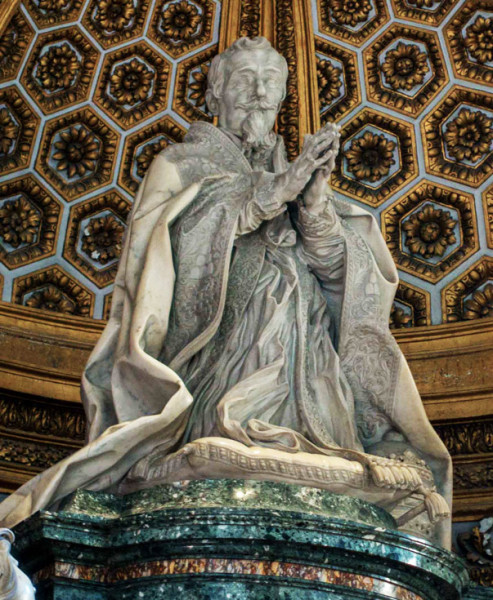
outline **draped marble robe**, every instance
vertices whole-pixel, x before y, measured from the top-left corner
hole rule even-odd
[[[0,505],[0,516],[8,527],[78,488],[105,489],[121,480],[131,466],[157,449],[170,453],[198,435],[223,435],[247,444],[337,455],[341,447],[359,453],[379,442],[388,429],[398,429],[432,469],[439,492],[451,503],[451,458],[428,421],[410,371],[388,328],[388,318],[397,282],[395,267],[374,219],[366,211],[332,197],[324,214],[315,219],[305,210],[289,214],[275,202],[273,173],[253,170],[237,145],[225,134],[208,123],[194,123],[182,144],[168,148],[155,159],[137,195],[117,276],[110,320],[89,361],[83,377],[83,398],[88,421],[88,446],[34,479]],[[271,166],[278,173],[286,168],[280,139]],[[444,523],[440,536],[442,545],[449,545],[449,527]]]

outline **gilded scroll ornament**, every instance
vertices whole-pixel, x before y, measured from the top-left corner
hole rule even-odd
[[[91,0],[84,13],[82,21],[84,26],[101,44],[106,49],[121,43],[135,38],[142,34],[149,6],[149,0]]]
[[[384,0],[318,0],[317,2],[320,31],[332,38],[337,38],[355,45],[360,46],[389,20],[388,10]]]
[[[18,470],[32,470],[33,474],[48,468],[73,453],[75,448],[61,445],[47,444],[43,444],[30,441],[0,437],[0,465],[9,465],[16,466]]]
[[[72,22],[76,21],[80,16],[83,0],[24,0],[23,4],[36,24],[40,29]]]
[[[491,85],[493,81],[493,19],[491,15],[491,3],[487,0],[469,0],[462,3],[460,8],[444,29],[445,38],[448,46],[452,64],[456,76],[471,81]]]
[[[15,78],[17,75],[28,48],[34,36],[34,31],[31,26],[19,10],[14,16],[4,32],[0,36],[0,82],[4,82]]]
[[[154,157],[170,144],[181,141],[185,133],[185,129],[167,116],[129,135],[126,139],[123,151],[122,164],[119,175],[118,184],[131,194],[135,193]]]
[[[493,317],[493,283],[488,283],[483,289],[479,289],[472,293],[472,297],[464,302],[464,312],[463,314],[464,320],[468,320]]]
[[[416,177],[418,173],[413,126],[405,122],[365,108],[342,127],[341,153],[331,180],[333,187],[343,193],[372,206],[378,206],[404,185]]]
[[[435,425],[436,430],[452,456],[461,455],[488,454],[493,454],[493,420],[490,418],[478,420]]]
[[[117,50],[106,55],[93,99],[105,112],[123,128],[127,129],[163,110],[167,103],[171,65],[158,52],[145,42],[141,41],[136,44]]]
[[[488,312],[488,297],[484,294],[484,290],[493,280],[493,257],[484,256],[456,278],[442,290],[442,306],[443,320],[446,322],[453,322],[467,320],[472,316],[469,312],[469,306],[475,307],[478,303],[477,318],[481,317],[483,300]],[[474,295],[478,290],[482,290],[482,296],[477,295],[475,300]],[[481,305],[476,301],[481,299]]]
[[[30,53],[28,61],[22,72],[21,81],[25,89],[44,113],[49,114],[82,101],[88,99],[98,57],[98,52],[89,39],[75,26],[66,29],[58,30],[40,35]]]
[[[448,82],[444,59],[437,34],[433,31],[397,24],[393,24],[382,33],[364,52],[364,65],[369,99],[384,106],[389,106],[403,114],[418,115],[443,88]]]
[[[55,253],[58,231],[62,212],[62,208],[58,200],[45,190],[39,181],[33,175],[27,175],[0,184],[0,261],[11,269],[51,256]]]
[[[131,208],[131,203],[115,189],[79,203],[71,208],[63,256],[88,278],[99,287],[103,287],[113,283],[117,268],[117,262],[121,255],[122,243],[126,220]]]
[[[261,11],[261,4],[260,0],[243,0],[241,3],[239,28],[238,35],[240,37],[252,37],[259,36],[261,33],[260,29]]]
[[[317,55],[317,73],[319,100],[322,124],[330,120],[335,121],[341,118],[361,102],[361,95],[357,65],[357,56],[354,52],[319,37],[315,37],[315,48]]]
[[[87,289],[75,279],[58,266],[53,266],[16,278],[13,283],[12,302],[44,310],[89,317],[93,314],[94,294]]]
[[[156,4],[151,19],[150,29],[148,34],[151,39],[164,49],[166,53],[175,58],[180,57],[212,41],[214,17],[216,8],[213,0],[181,0],[174,2],[167,0],[159,0]]]
[[[382,224],[385,239],[395,261],[400,269],[430,282],[437,282],[475,252],[480,247],[475,226],[475,214],[474,199],[471,194],[461,193],[444,186],[423,181],[406,194],[397,200],[382,213]]]
[[[112,181],[114,157],[120,136],[111,128],[91,108],[84,108],[46,122],[41,143],[41,150],[36,161],[36,170],[54,186],[65,199],[75,199]]]
[[[467,184],[472,187],[478,187],[489,177],[493,164],[493,95],[455,86],[441,102],[421,123],[426,170],[431,174]]]
[[[448,15],[456,4],[456,0],[391,0],[394,11],[397,17],[423,23],[433,27],[439,26]]]
[[[0,176],[19,170],[28,166],[32,154],[34,140],[39,127],[39,118],[16,86],[0,89]]]

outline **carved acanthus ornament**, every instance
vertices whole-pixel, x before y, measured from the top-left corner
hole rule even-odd
[[[68,130],[60,132],[60,139],[53,144],[56,150],[52,157],[56,164],[57,171],[65,171],[68,177],[71,178],[75,176],[82,177],[89,172],[93,172],[100,157],[100,143],[96,136],[91,132],[87,130],[84,126],[73,126]]]
[[[22,244],[31,244],[36,238],[40,223],[40,215],[28,201],[26,198],[21,196],[13,200],[7,201],[0,206],[0,239],[16,249]]]
[[[98,9],[94,15],[94,21],[98,23],[103,30],[110,31],[122,31],[128,28],[135,16],[136,12],[133,0],[101,0],[98,4]]]
[[[37,78],[44,89],[51,92],[61,89],[70,87],[74,82],[80,67],[80,62],[74,50],[66,42],[59,46],[51,46],[46,53],[40,57],[36,74]]]
[[[43,310],[47,310],[67,314],[73,314],[75,311],[74,303],[64,296],[62,292],[53,286],[47,286],[47,287],[32,294],[26,301],[26,306]]]
[[[399,307],[394,304],[391,310],[389,322],[389,327],[392,329],[398,329],[412,326],[412,315],[406,313],[403,309]]]
[[[477,290],[472,294],[472,298],[464,302],[464,319],[467,320],[493,317],[493,284],[488,283],[482,290]]]
[[[122,64],[115,69],[110,78],[110,93],[116,98],[116,102],[123,105],[127,104],[132,105],[146,99],[152,84],[154,74],[145,64],[134,58],[130,62]]]
[[[189,40],[196,31],[201,19],[196,6],[186,0],[180,0],[180,2],[168,4],[163,11],[162,16],[161,31],[167,36],[175,40]]]
[[[341,69],[333,65],[330,61],[317,58],[317,74],[319,90],[319,97],[322,105],[329,104],[339,96],[342,83],[341,77],[342,73]]]
[[[121,254],[123,233],[125,228],[121,222],[111,215],[104,215],[106,216],[91,219],[83,233],[82,238],[82,250],[94,260],[104,265],[111,261],[119,258]]]
[[[368,0],[334,0],[330,3],[332,18],[339,24],[354,27],[361,23],[366,21],[372,9],[372,3]]]
[[[474,22],[466,30],[466,35],[465,42],[467,49],[474,58],[474,59],[483,64],[493,60],[493,18],[486,18],[482,16],[478,16]]]

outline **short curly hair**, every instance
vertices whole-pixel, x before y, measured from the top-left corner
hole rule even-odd
[[[254,38],[243,37],[236,40],[232,45],[212,59],[210,68],[208,74],[208,82],[207,89],[216,100],[221,97],[226,77],[226,67],[228,62],[235,53],[241,51],[266,50],[270,50],[278,56],[281,60],[283,76],[286,83],[288,75],[288,67],[285,58],[274,49],[269,41],[264,37],[252,37]],[[287,90],[284,90],[284,97]]]

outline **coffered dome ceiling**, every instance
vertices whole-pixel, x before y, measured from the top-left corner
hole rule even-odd
[[[208,65],[220,47],[238,35],[265,33],[265,2],[243,2],[236,18],[231,17],[231,3],[214,0],[23,0],[11,20],[0,41],[0,253],[3,300],[50,311],[99,319],[108,317],[111,293],[132,198],[154,155],[168,145],[181,140],[191,121],[210,118],[204,103]],[[276,20],[271,16],[272,37],[290,65],[291,83],[279,126],[294,157],[304,133],[321,121],[335,120],[342,125],[341,155],[331,182],[338,193],[367,208],[376,215],[402,277],[391,318],[391,327],[402,328],[493,317],[493,9],[488,0],[321,0],[304,5],[303,16],[310,21],[304,50],[313,71],[306,77],[318,98],[307,99],[307,90],[298,86],[300,53],[290,29],[293,2],[278,2]],[[315,109],[308,124],[298,113]]]

